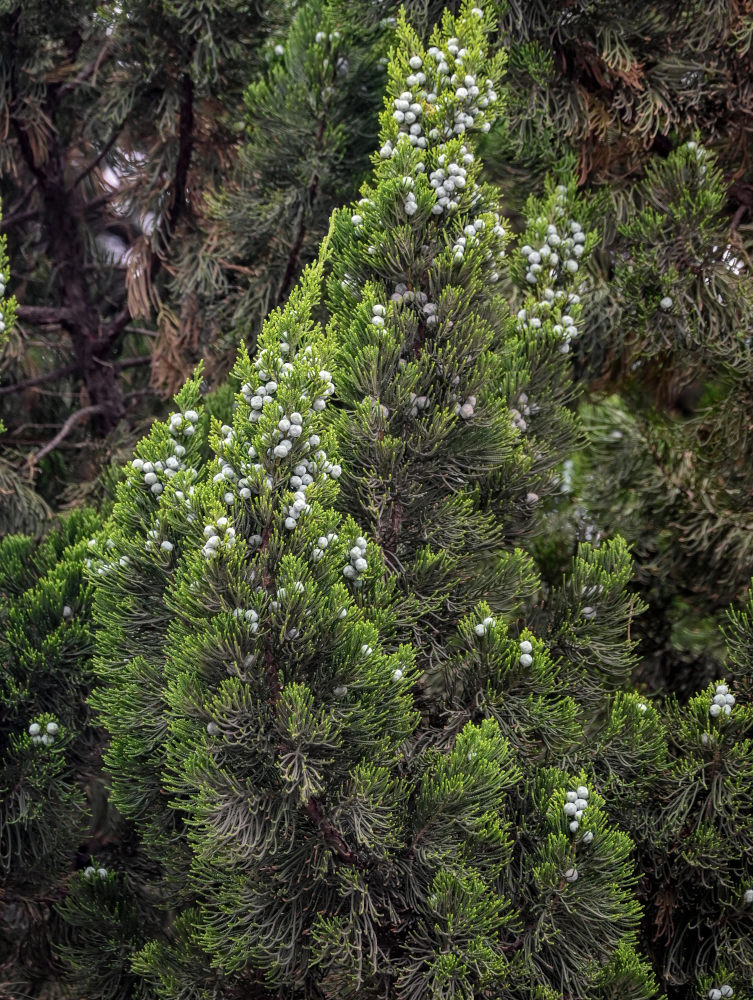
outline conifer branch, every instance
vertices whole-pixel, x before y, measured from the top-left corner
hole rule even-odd
[[[73,90],[80,84],[85,82],[92,76],[92,86],[96,85],[96,76],[102,64],[110,58],[112,54],[112,47],[109,38],[103,46],[98,55],[82,68],[78,74],[71,80],[66,82],[60,87],[59,94],[61,96]]]
[[[366,869],[367,865],[349,846],[335,826],[325,815],[317,798],[312,796],[308,801],[306,807],[306,812],[319,830],[327,843],[341,862],[362,870]]]
[[[71,309],[66,307],[29,306],[19,305],[16,309],[17,319],[36,325],[56,325],[63,326],[70,322],[73,316]]]

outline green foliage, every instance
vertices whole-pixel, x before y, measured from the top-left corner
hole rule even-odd
[[[753,314],[753,295],[743,275],[747,267],[742,254],[730,244],[725,208],[727,188],[713,153],[698,141],[691,141],[673,150],[665,159],[651,162],[633,193],[635,208],[618,230],[614,270],[609,282],[612,308],[598,335],[606,338],[624,365],[634,361],[642,366],[653,361],[661,374],[666,367],[676,389],[692,380],[701,371],[735,370],[742,376],[749,375],[749,353],[745,339]]]
[[[71,12],[107,26],[105,114],[87,140],[100,151],[109,133],[97,131],[140,111],[127,146],[102,155],[125,173],[124,209],[138,216],[142,193],[156,221],[129,273],[131,304],[160,297],[159,377],[173,382],[202,343],[227,323],[254,342],[240,351],[229,381],[208,396],[209,383],[224,366],[219,354],[175,396],[176,411],[156,424],[110,483],[115,504],[103,519],[85,511],[58,525],[42,545],[22,536],[0,542],[2,987],[15,994],[116,1000],[744,1000],[752,982],[751,608],[731,610],[726,654],[717,635],[720,607],[740,593],[748,575],[747,335],[749,296],[743,252],[730,252],[722,174],[710,154],[689,143],[648,167],[613,221],[607,197],[578,194],[572,153],[583,114],[605,144],[619,104],[565,103],[563,125],[545,111],[573,56],[573,24],[600,87],[614,85],[645,135],[658,125],[652,89],[662,77],[636,57],[640,31],[664,21],[628,10],[626,30],[613,40],[605,3],[562,17],[555,7],[448,5],[425,46],[421,34],[439,5],[412,2],[398,23],[373,174],[352,207],[335,211],[329,237],[288,298],[298,271],[325,231],[329,209],[360,180],[391,3],[346,12],[339,0],[252,10],[243,2],[132,4]],[[486,182],[480,152],[513,155],[524,132],[533,174],[545,164],[553,175],[518,213]],[[718,681],[687,702],[630,688],[664,657],[666,675],[693,652]],[[187,92],[206,135],[231,143],[187,169]],[[573,406],[583,383],[612,364],[607,381],[622,394],[601,405]],[[26,67],[49,78],[69,49],[28,52]],[[88,701],[107,731],[108,804]],[[232,183],[220,183],[230,146],[246,132]],[[13,11],[16,27],[41,33],[37,9]],[[675,382],[691,414],[661,413]],[[246,119],[233,122],[232,97],[246,90]],[[212,189],[205,203],[164,192]],[[704,31],[725,37],[712,4]],[[559,51],[545,27],[561,17]],[[509,82],[528,74],[533,86],[516,93]]]
[[[72,879],[67,897],[58,910],[65,926],[57,952],[66,965],[65,988],[76,995],[143,1000],[152,995],[138,975],[131,972],[128,960],[131,952],[157,930],[154,918],[154,900],[140,898],[141,886],[137,880],[92,863]]]
[[[645,785],[644,797],[661,804],[653,822],[634,827],[640,857],[644,852],[655,860],[646,872],[649,883],[645,892],[656,939],[651,949],[656,969],[666,982],[683,984],[712,975],[717,982],[727,982],[737,991],[747,989],[753,978],[753,952],[750,947],[753,911],[744,894],[753,881],[753,828],[750,811],[750,790],[753,771],[753,710],[749,703],[719,706],[718,702],[735,697],[721,680],[693,698],[684,709],[671,700],[663,710],[669,750],[668,765]]]
[[[8,986],[28,990],[39,989],[55,973],[50,949],[59,929],[50,904],[64,892],[70,861],[89,826],[84,794],[89,780],[98,740],[83,706],[92,681],[91,586],[83,577],[83,558],[89,536],[100,521],[93,511],[77,511],[61,522],[41,544],[26,536],[10,536],[0,541],[0,777],[0,925],[3,931],[0,958]]]
[[[499,12],[500,41],[510,50],[506,87],[509,93],[509,116],[494,135],[489,160],[506,189],[529,191],[568,156],[578,157],[580,182],[606,190],[613,207],[605,221],[607,234],[630,213],[632,183],[652,161],[659,161],[675,145],[700,133],[719,157],[728,178],[741,176],[750,154],[750,109],[744,93],[751,66],[751,23],[749,11],[720,0],[692,0],[679,6],[671,0],[613,2],[604,0],[578,6],[546,0],[509,0]],[[743,204],[747,196],[740,187],[733,196]]]

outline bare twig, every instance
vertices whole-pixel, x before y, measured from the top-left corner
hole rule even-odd
[[[0,387],[0,397],[13,394],[43,383],[62,377],[75,371],[77,367],[77,363],[69,363],[69,364],[49,372],[21,381],[9,386]]]
[[[84,212],[89,212],[107,203],[115,197],[119,197],[123,194],[122,190],[115,188],[84,203],[83,208]]]
[[[67,321],[72,320],[72,314],[69,309],[62,307],[51,307],[29,306],[19,305],[16,309],[16,315],[19,320],[38,325],[62,325]]]
[[[68,194],[93,170],[95,169],[108,153],[116,141],[122,130],[122,124],[115,131],[99,153],[76,177],[68,190]]]
[[[33,218],[39,214],[39,208],[33,208],[22,212],[11,213],[0,221],[0,233],[8,232],[14,226]]]
[[[19,212],[23,209],[37,186],[37,181],[35,180],[30,184],[16,202],[8,208],[8,217]]]
[[[61,86],[59,93],[61,96],[72,90],[80,84],[86,81],[89,76],[93,76],[92,85],[96,84],[96,75],[103,60],[111,55],[110,48],[111,42],[107,41],[95,59],[91,60],[74,78]]]
[[[123,359],[113,362],[116,369],[120,370],[133,367],[141,366],[150,364],[152,359],[150,355],[143,355],[145,356],[140,356]]]
[[[33,455],[30,456],[28,462],[30,479],[33,478],[35,466],[39,464],[44,457],[55,449],[68,435],[79,422],[88,417],[104,411],[104,407],[100,405],[92,405],[83,408],[71,414],[62,426],[60,430],[46,445]]]
[[[749,210],[749,206],[745,204],[738,205],[738,207],[730,223],[730,234],[735,233],[745,215]]]

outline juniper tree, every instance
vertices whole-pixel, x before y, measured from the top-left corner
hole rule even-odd
[[[179,412],[154,430],[127,472],[96,560],[99,686],[94,701],[113,738],[107,761],[116,805],[141,831],[143,852],[164,872],[163,901],[180,915],[130,962],[161,996],[319,991],[322,995],[473,996],[486,991],[512,996],[573,989],[588,996],[650,995],[650,975],[633,948],[637,918],[628,837],[608,826],[599,795],[577,775],[547,765],[561,756],[562,731],[577,740],[576,708],[558,688],[545,645],[531,633],[512,634],[488,605],[475,603],[472,615],[455,617],[455,632],[472,658],[518,677],[505,713],[460,726],[452,739],[414,709],[414,650],[398,641],[405,600],[386,571],[379,545],[335,509],[340,466],[332,461],[335,438],[322,413],[335,389],[328,367],[334,348],[309,319],[322,269],[321,261],[282,310],[268,320],[254,365],[241,355],[233,423],[213,427],[213,462],[197,462],[205,426],[196,378],[178,398]],[[67,955],[81,975],[94,966],[86,922],[97,919],[96,888],[81,884],[65,914],[80,929]],[[479,49],[478,12],[468,7],[460,21],[445,23],[445,36],[464,31]],[[531,729],[527,739],[518,738],[517,704]],[[549,692],[535,698],[536,679],[551,675]],[[95,945],[113,954],[123,935],[109,943]],[[597,906],[609,930],[593,918]]]
[[[647,944],[656,971],[667,984],[693,985],[697,990],[733,989],[736,996],[748,996],[753,978],[753,951],[751,947],[753,866],[751,862],[752,835],[750,801],[753,788],[753,760],[751,756],[752,711],[749,704],[738,704],[728,685],[719,680],[698,694],[682,709],[672,700],[663,708],[669,749],[668,767],[648,784],[647,793],[662,803],[654,824],[633,826],[640,857],[649,853],[655,864],[646,870]]]
[[[617,3],[607,0],[580,4],[514,1],[498,5],[500,38],[511,54],[508,66],[509,115],[492,140],[488,163],[505,186],[528,192],[567,154],[577,157],[580,182],[607,191],[612,204],[606,232],[614,236],[615,225],[625,221],[630,211],[634,181],[676,145],[699,131],[720,160],[729,192],[728,215],[739,223],[751,209],[750,177],[746,174],[751,130],[751,108],[747,87],[750,71],[750,33],[753,26],[748,8],[722,0],[707,3],[692,0],[679,6],[671,0]]]
[[[28,536],[13,535],[0,541],[0,782],[3,790],[0,811],[0,919],[2,946],[0,954],[0,983],[13,995],[40,995],[57,981],[59,971],[50,949],[60,934],[60,922],[51,909],[61,899],[78,849],[92,831],[85,793],[93,804],[101,798],[96,789],[98,740],[84,702],[91,688],[91,584],[84,579],[84,555],[89,536],[100,526],[96,512],[80,510],[69,515],[40,544]]]
[[[750,12],[736,4],[598,3],[587,5],[510,3],[499,15],[500,37],[509,49],[507,77],[508,115],[490,135],[484,153],[488,175],[516,200],[538,186],[542,176],[570,158],[578,162],[579,184],[588,195],[600,194],[601,206],[591,219],[602,244],[587,266],[594,286],[575,353],[576,374],[596,394],[614,392],[623,402],[585,417],[599,440],[584,465],[594,469],[594,483],[575,487],[603,533],[622,532],[636,548],[636,588],[654,609],[636,629],[643,644],[642,674],[652,686],[674,686],[686,696],[695,690],[698,670],[708,682],[723,669],[713,651],[722,608],[746,587],[744,484],[727,475],[747,439],[744,427],[748,405],[746,332],[750,324],[749,277],[751,185],[747,163],[752,109],[748,99]],[[735,454],[717,464],[709,441],[729,443]]]

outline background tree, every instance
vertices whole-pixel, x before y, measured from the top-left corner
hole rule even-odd
[[[725,652],[717,637],[728,602],[743,599],[750,575],[750,473],[749,416],[752,402],[749,340],[753,313],[748,257],[730,246],[725,213],[725,183],[712,154],[693,140],[649,168],[646,177],[636,188],[636,213],[619,228],[606,319],[600,311],[607,298],[594,293],[592,327],[619,351],[622,374],[610,387],[620,391],[583,411],[592,444],[576,467],[575,491],[606,534],[618,531],[632,544],[636,559],[636,585],[652,610],[637,626],[643,653],[643,674],[650,685],[670,687],[687,696],[722,672]]]
[[[143,413],[142,381],[129,397],[122,373],[151,365],[145,345],[154,341],[153,382],[158,387],[185,375],[187,358],[198,351],[195,314],[190,300],[177,335],[178,307],[162,301],[174,246],[189,243],[200,222],[202,190],[219,174],[236,139],[231,125],[250,75],[263,65],[260,47],[271,30],[277,30],[290,14],[287,4],[268,8],[233,1],[153,4],[134,0],[114,6],[71,0],[50,10],[47,4],[6,2],[0,9],[4,73],[0,101],[8,131],[0,165],[7,210],[3,226],[10,235],[14,266],[12,286],[19,298],[17,337],[8,350],[2,402],[12,440],[18,392],[25,393],[26,421],[62,428],[56,448],[86,419],[97,436],[112,430],[125,417]],[[43,488],[53,494],[59,481],[48,461]],[[157,331],[135,326],[134,317],[158,316]],[[54,397],[40,395],[47,383],[55,387]],[[42,449],[31,460],[36,466],[49,453]],[[93,468],[83,466],[81,478],[92,477]]]
[[[352,195],[368,166],[377,112],[384,88],[385,41],[391,30],[382,19],[363,28],[354,9],[336,8],[330,0],[303,3],[279,42],[265,46],[269,69],[246,88],[236,124],[240,139],[235,156],[214,186],[205,192],[204,225],[201,247],[186,247],[177,264],[171,295],[176,299],[193,296],[202,319],[202,338],[216,347],[209,364],[221,374],[226,372],[241,338],[253,349],[262,321],[271,310],[285,301],[304,265],[316,256],[333,208]]]

